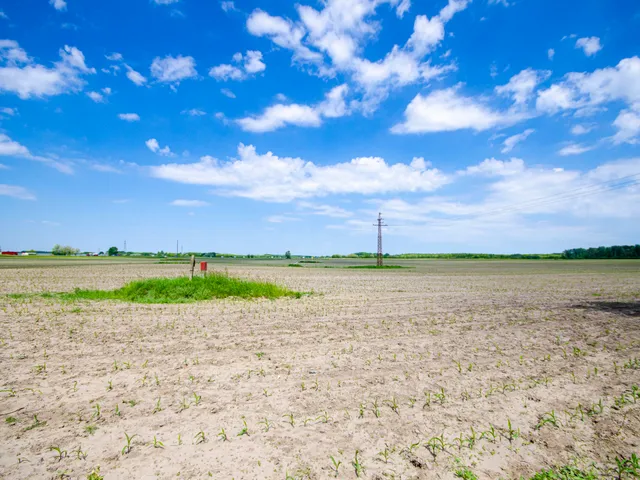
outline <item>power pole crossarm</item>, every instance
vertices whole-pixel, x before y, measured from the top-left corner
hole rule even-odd
[[[377,221],[377,223],[373,225],[378,227],[378,236],[377,259],[377,266],[382,268],[383,264],[383,258],[382,235],[382,227],[388,226],[384,222],[380,212]]]

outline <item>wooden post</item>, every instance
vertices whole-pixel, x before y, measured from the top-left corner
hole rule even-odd
[[[191,270],[190,279],[193,280],[195,265],[195,257],[193,254],[191,257],[191,262],[190,260],[191,266]]]

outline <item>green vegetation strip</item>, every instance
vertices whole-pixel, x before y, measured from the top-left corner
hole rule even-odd
[[[273,299],[281,297],[291,297],[300,298],[302,294],[268,282],[251,281],[230,277],[223,273],[210,273],[205,277],[194,277],[192,281],[187,277],[147,279],[131,282],[119,289],[113,290],[90,290],[76,289],[73,293],[43,294],[39,295],[48,298],[59,298],[65,300],[118,300],[137,303],[164,304],[171,303],[185,303],[230,297],[249,298],[264,298]],[[26,295],[11,295],[11,297],[18,298]]]
[[[416,268],[414,267],[405,266],[393,265],[385,265],[381,266],[373,265],[360,265],[356,266],[348,266],[344,268],[357,269],[395,269]]]

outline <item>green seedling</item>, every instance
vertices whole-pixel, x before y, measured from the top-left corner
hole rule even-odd
[[[157,440],[155,435],[153,438],[153,442],[152,444],[154,448],[164,448],[164,446],[163,442]]]
[[[538,423],[535,427],[535,429],[540,429],[545,425],[550,424],[557,428],[559,427],[558,421],[554,410],[550,411],[552,412],[548,412],[544,414],[543,414]]]
[[[333,466],[333,469],[335,473],[335,477],[338,477],[339,469],[339,468],[342,463],[341,461],[337,461],[333,456],[330,456]]]
[[[48,423],[45,421],[43,422],[38,419],[37,415],[34,414],[33,418],[34,422],[29,426],[25,428],[25,431],[29,431],[36,428],[41,427],[46,425]]]
[[[379,411],[378,401],[376,398],[372,403],[372,410],[376,418],[380,418],[381,414],[380,409]]]
[[[183,398],[180,404],[179,405],[179,413],[189,408],[190,407],[190,403],[183,397]]]
[[[237,436],[241,436],[245,435],[249,436],[248,427],[246,420],[243,416],[242,418],[243,423],[243,427],[241,430],[237,435]]]
[[[121,416],[121,412],[120,411],[119,406],[120,405],[116,404],[115,411],[115,415],[120,416]]]
[[[18,421],[18,419],[14,417],[10,416],[5,418],[5,422],[9,425],[15,425]]]
[[[113,385],[111,380],[109,381],[108,382],[108,386],[107,384],[106,390],[109,391],[113,390]]]
[[[478,477],[469,469],[465,467],[463,468],[457,469],[454,473],[454,475],[458,478],[465,480],[478,480]]]
[[[194,436],[196,446],[198,444],[206,443],[206,436],[205,432],[201,430]]]
[[[436,400],[440,402],[440,404],[444,404],[446,400],[446,396],[443,388],[442,387],[440,393],[434,393],[434,398],[435,396]]]
[[[393,411],[397,414],[399,414],[399,406],[395,396],[393,396],[391,400],[388,400],[384,403],[387,403],[392,410]]]
[[[490,442],[495,443],[497,435],[497,433],[494,426],[490,424],[490,429],[486,431],[481,433],[480,439],[487,438]]]
[[[263,352],[256,352],[255,354],[256,356],[259,360],[263,358],[262,357],[266,354]]]
[[[423,405],[423,409],[431,406],[431,392],[426,391],[424,392],[425,400]]]
[[[154,414],[162,411],[163,410],[161,406],[161,397],[159,397],[156,402],[156,404],[152,413]]]
[[[101,414],[101,409],[100,404],[96,403],[94,406],[95,411],[92,418],[94,418],[99,419]]]
[[[79,460],[86,460],[88,454],[86,451],[82,451],[82,450],[81,446],[78,446],[77,449],[72,452],[76,454],[76,458]]]
[[[223,427],[219,433],[218,432],[218,437],[220,437],[222,441],[227,441],[228,439],[227,435],[224,428]]]
[[[356,450],[355,454],[354,459],[352,462],[352,466],[354,467],[355,473],[358,478],[364,473],[365,469],[358,457],[360,451]]]
[[[329,422],[331,419],[326,411],[325,412],[319,415],[316,419],[317,422],[318,420],[325,424]]]
[[[470,450],[472,450],[473,449],[475,445],[477,440],[477,436],[475,431],[473,427],[470,427],[470,431],[471,433],[466,438],[467,444]]]
[[[456,366],[459,373],[462,374],[462,366],[460,361],[455,361],[454,359],[454,362]]]
[[[258,423],[264,425],[264,432],[268,432],[273,425],[274,424],[270,423],[268,419],[266,418],[262,421]]]
[[[135,435],[130,436],[125,432],[126,441],[127,443],[126,444],[121,451],[122,455],[128,454],[131,451],[132,447],[132,442],[134,438],[139,435]]]
[[[295,426],[295,422],[294,415],[293,413],[291,413],[283,415],[284,418],[288,418],[288,423],[293,427]]]
[[[385,445],[385,449],[378,453],[378,454],[383,460],[385,464],[388,463],[388,460],[391,455],[395,452],[395,448],[390,448],[386,443]]]
[[[90,435],[92,435],[97,431],[98,427],[94,425],[88,425],[86,426],[85,427],[85,432],[86,432]]]
[[[57,452],[57,457],[58,461],[60,461],[65,457],[67,456],[67,452],[66,450],[62,450],[60,447],[56,446],[50,446],[48,450]]]
[[[92,470],[87,477],[87,480],[104,480],[104,477],[100,475],[100,466],[98,466]]]
[[[198,396],[197,393],[194,392],[193,394],[194,400],[194,405],[197,406],[198,406],[201,400],[201,396]]]

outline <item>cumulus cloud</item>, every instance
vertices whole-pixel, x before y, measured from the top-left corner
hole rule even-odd
[[[511,96],[516,105],[522,105],[527,103],[532,97],[534,91],[539,84],[549,78],[551,71],[536,71],[532,69],[526,69],[512,77],[506,85],[496,87],[496,94]]]
[[[278,46],[292,51],[294,62],[313,66],[314,73],[327,77],[334,77],[338,72],[347,75],[353,84],[354,90],[363,94],[361,108],[366,114],[374,111],[380,102],[386,98],[389,90],[418,82],[426,82],[455,69],[455,65],[432,65],[430,61],[424,61],[424,56],[434,50],[445,39],[445,25],[454,15],[468,7],[469,0],[451,0],[434,16],[419,15],[415,18],[413,32],[404,45],[395,45],[381,59],[373,60],[363,57],[364,45],[378,34],[381,24],[373,18],[379,5],[387,3],[395,7],[398,16],[403,16],[412,4],[409,0],[352,0],[348,2],[337,0],[327,0],[320,11],[308,5],[296,5],[299,21],[295,22],[282,17],[272,16],[260,9],[254,10],[247,20],[247,29],[253,35],[267,37]]]
[[[7,196],[22,200],[36,200],[36,196],[24,187],[4,184],[0,184],[0,195]]]
[[[202,157],[199,162],[190,164],[167,164],[150,168],[151,176],[182,183],[216,187],[215,193],[274,202],[283,202],[332,194],[371,194],[382,193],[432,191],[446,184],[450,180],[443,173],[418,162],[410,164],[399,163],[391,165],[378,157],[358,157],[348,162],[323,166],[299,158],[279,157],[270,152],[258,154],[254,146],[239,144],[237,158],[225,163],[209,156]]]
[[[548,49],[547,53],[549,60],[553,60],[553,59],[555,55],[555,50],[553,48],[549,48],[551,49]]]
[[[483,131],[494,127],[507,125],[517,122],[523,116],[510,112],[501,112],[493,109],[479,100],[459,94],[459,88],[455,87],[442,90],[436,90],[425,96],[418,94],[410,103],[404,111],[405,121],[394,126],[391,131],[397,134],[424,133],[451,131],[462,129],[471,129],[477,131]]]
[[[614,144],[623,144],[621,143],[635,144],[639,143],[640,131],[640,105],[638,111],[626,110],[621,111],[613,123],[613,125],[618,131],[611,139]]]
[[[594,129],[596,127],[593,125],[589,125],[577,124],[572,127],[570,131],[574,135],[583,135],[588,133]]]
[[[580,72],[572,72],[565,75],[561,81],[552,85],[546,89],[538,91],[536,103],[537,109],[545,113],[555,113],[562,110],[593,109],[607,102],[622,101],[629,105],[640,104],[640,82],[636,79],[640,78],[640,57],[634,56],[620,61],[616,66],[597,69],[590,73]]]
[[[155,138],[151,138],[144,143],[150,151],[159,155],[164,156],[170,157],[175,155],[167,145],[161,149],[159,143]]]
[[[178,199],[171,202],[170,205],[174,206],[185,207],[203,207],[211,205],[208,202],[199,200],[194,200]]]
[[[66,46],[59,51],[61,60],[54,63],[51,68],[35,63],[19,45],[16,41],[8,40],[0,40],[0,91],[17,94],[22,100],[34,97],[44,97],[76,92],[82,89],[86,83],[83,76],[97,73],[95,69],[86,67],[84,54],[75,47]]]
[[[236,97],[236,95],[230,90],[226,88],[224,88],[219,91],[222,93],[222,94],[229,98],[235,99]]]
[[[294,125],[304,127],[319,127],[322,123],[322,118],[335,118],[350,114],[344,98],[348,91],[348,87],[344,84],[333,88],[325,97],[325,100],[313,106],[296,104],[276,104],[269,107],[260,115],[242,118],[236,121],[244,131],[261,132],[273,131],[288,125]]]
[[[220,4],[222,10],[226,12],[233,11],[237,10],[235,6],[234,1],[227,0],[229,1],[222,1]]]
[[[159,82],[177,85],[183,80],[197,77],[197,72],[195,68],[196,64],[193,57],[178,55],[177,57],[167,56],[163,58],[157,57],[153,60],[151,67],[151,74]]]
[[[26,156],[30,155],[29,150],[24,146],[17,142],[13,141],[10,137],[5,134],[0,133],[0,156]]]
[[[583,50],[586,56],[592,56],[602,49],[599,37],[586,37],[584,38],[580,38],[576,41],[575,48]]]
[[[233,55],[234,65],[230,64],[221,64],[210,69],[209,75],[219,81],[236,80],[244,80],[255,74],[265,70],[266,66],[262,59],[262,52],[250,50],[243,54],[239,52]]]
[[[513,149],[517,144],[522,142],[527,139],[528,136],[534,133],[535,129],[527,129],[519,134],[514,135],[507,138],[503,143],[503,147],[500,153],[507,153],[513,150]]]
[[[96,103],[105,103],[106,101],[104,95],[98,92],[92,91],[91,91],[87,93],[87,95],[90,99]]]
[[[144,85],[147,81],[147,80],[143,75],[136,71],[128,65],[125,64],[125,68],[127,69],[126,77],[138,86],[140,86]]]
[[[59,11],[63,11],[67,9],[67,5],[65,0],[49,0],[50,5],[52,5],[55,9]]]
[[[134,113],[122,113],[118,115],[119,120],[120,119],[129,122],[135,122],[140,121],[140,117],[138,114]]]

